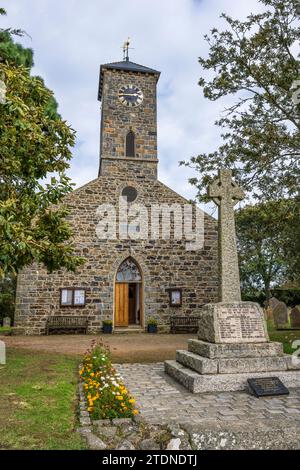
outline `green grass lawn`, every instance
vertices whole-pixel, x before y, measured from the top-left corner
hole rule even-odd
[[[276,330],[271,322],[268,322],[268,330],[271,342],[272,341],[274,341],[283,343],[284,352],[288,354],[292,354],[295,350],[292,346],[293,341],[298,340],[296,339],[300,340],[300,330]]]
[[[7,355],[7,365],[0,365],[0,449],[44,449],[48,450],[65,449],[85,449],[85,444],[76,430],[78,426],[77,415],[77,399],[78,365],[80,358],[52,352],[43,352],[36,350],[9,349]],[[300,338],[300,331],[277,331],[272,324],[268,322],[268,328],[271,341],[283,342],[285,353],[293,353],[292,342]]]
[[[0,449],[84,449],[84,443],[76,430],[78,426],[77,417],[77,383],[78,359],[59,354],[41,352],[16,349],[10,349],[7,354],[7,365],[0,365]]]

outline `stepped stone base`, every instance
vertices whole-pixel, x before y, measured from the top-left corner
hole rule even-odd
[[[283,356],[283,348],[282,343],[275,342],[249,343],[233,343],[221,344],[211,343],[199,340],[191,339],[188,342],[188,350],[191,352],[210,359],[223,358],[231,358],[256,357]]]
[[[201,374],[225,374],[251,372],[259,372],[284,371],[289,369],[289,360],[290,356],[250,357],[243,358],[211,359],[206,358],[185,350],[179,351],[176,352],[176,358],[177,362]]]
[[[300,370],[294,370],[276,371],[276,373],[264,372],[213,374],[200,374],[190,369],[175,361],[165,361],[165,372],[180,383],[192,393],[217,392],[228,391],[244,391],[248,390],[247,382],[247,378],[270,377],[270,375],[275,375],[288,387],[300,387]]]
[[[188,341],[188,351],[179,349],[176,353],[176,361],[165,361],[165,372],[183,385],[191,392],[239,391],[248,389],[247,378],[278,376],[286,386],[295,387],[300,387],[300,364],[292,363],[292,356],[283,354],[283,347],[281,343],[269,342],[266,326],[261,308],[258,304],[250,302],[243,302],[207,304],[199,312],[199,323],[198,340],[192,339]]]

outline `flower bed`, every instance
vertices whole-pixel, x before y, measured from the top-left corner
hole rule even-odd
[[[93,342],[91,349],[85,355],[83,359],[83,365],[79,373],[83,382],[83,388],[87,400],[90,417],[94,420],[103,419],[126,418],[131,418],[138,414],[138,410],[135,407],[135,401],[126,388],[121,377],[114,368],[111,362],[109,350],[101,343]]]

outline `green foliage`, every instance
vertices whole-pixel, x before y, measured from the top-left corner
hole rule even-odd
[[[29,48],[26,48],[20,44],[14,42],[13,37],[13,31],[0,29],[0,63],[8,63],[13,66],[23,66],[31,70],[34,64],[33,57],[33,50]],[[45,109],[46,114],[48,115],[50,119],[56,119],[60,118],[57,109],[58,109],[58,105],[52,93],[49,98],[48,103]],[[39,78],[43,86],[45,86],[43,79],[40,77],[36,77]]]
[[[5,103],[0,103],[0,240],[1,247],[0,256],[0,277],[16,273],[23,267],[36,261],[44,264],[50,272],[61,267],[74,271],[84,260],[75,255],[73,245],[70,241],[72,234],[71,228],[65,219],[68,210],[61,205],[55,207],[72,188],[71,180],[64,175],[72,155],[70,150],[75,141],[75,132],[56,113],[57,106],[51,91],[46,88],[40,77],[32,77],[28,68],[21,64],[22,49],[10,47],[5,50],[20,51],[19,55],[15,53],[15,60],[8,56],[5,61],[0,61],[0,77],[6,87]]]
[[[29,48],[25,48],[21,45],[14,42],[9,32],[0,30],[0,61],[2,62],[7,61],[12,64],[18,66],[22,65],[28,68],[32,68],[34,64],[33,61],[33,51]]]
[[[265,306],[266,300],[266,294],[264,290],[255,289],[253,286],[249,286],[249,285],[245,286],[245,283],[242,283],[242,300],[245,301],[254,302],[259,304],[263,307]]]
[[[8,276],[0,281],[0,325],[2,322],[4,317],[10,317],[13,323],[14,315],[15,301],[16,279],[14,276]]]
[[[6,336],[10,336],[12,334],[13,328],[9,327],[1,327],[0,325],[0,337],[1,335]]]
[[[291,354],[295,352],[297,350],[298,346],[294,345],[294,348],[293,346],[293,342],[294,344],[295,340],[300,340],[300,331],[295,331],[297,330],[292,331],[284,330],[279,331],[275,329],[273,324],[269,321],[268,324],[268,329],[270,340],[276,342],[281,342],[283,345],[284,353],[287,354]]]
[[[285,302],[287,306],[294,307],[297,305],[300,305],[300,288],[272,288],[271,291],[272,296],[276,297],[279,300]]]
[[[125,418],[132,417],[139,412],[133,408],[135,401],[131,396],[121,380],[120,376],[113,367],[111,362],[109,350],[103,344],[99,343],[93,342],[91,350],[86,353],[83,360],[83,366],[80,371],[80,375],[83,382],[83,386],[88,405],[88,411],[90,412],[92,419],[102,419]]]
[[[300,216],[300,206],[298,200],[282,200],[278,201],[271,201],[247,206],[236,212],[237,237],[240,263],[241,281],[244,300],[258,296],[260,297],[259,291],[263,290],[266,300],[271,296],[270,290],[272,286],[282,284],[286,279],[295,280],[300,278],[299,222]]]
[[[190,162],[180,163],[194,167],[202,177],[189,180],[199,189],[199,198],[206,201],[206,188],[220,167],[234,168],[237,181],[254,197],[260,199],[274,199],[298,194],[300,173],[299,161],[300,135],[300,104],[294,104],[292,86],[300,76],[300,62],[296,52],[300,37],[299,16],[297,17],[298,0],[259,0],[267,8],[263,14],[250,14],[245,22],[234,19],[225,14],[221,15],[227,24],[227,30],[221,31],[215,28],[205,37],[210,49],[208,58],[201,57],[199,61],[205,73],[199,81],[205,97],[211,101],[215,101],[230,95],[235,96],[235,102],[216,123],[222,131],[223,144],[215,151],[193,157]]]

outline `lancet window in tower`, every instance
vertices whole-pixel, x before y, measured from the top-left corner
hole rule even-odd
[[[135,157],[135,135],[133,131],[131,130],[127,133],[126,138],[126,157]]]

